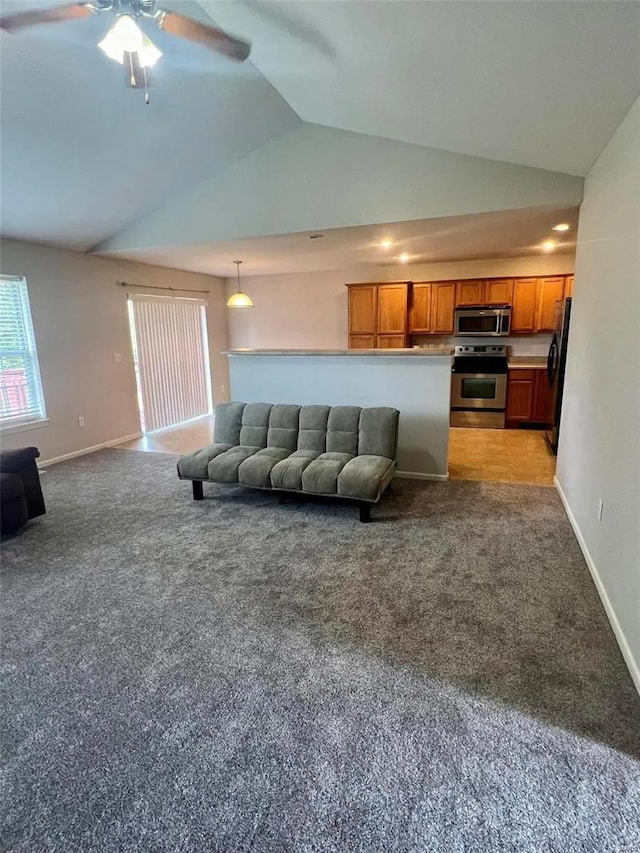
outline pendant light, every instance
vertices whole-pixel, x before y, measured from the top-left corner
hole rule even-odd
[[[242,261],[237,260],[233,262],[237,267],[237,291],[228,298],[227,303],[227,307],[234,308],[254,308],[254,303],[248,295],[241,291],[240,282],[240,265]]]

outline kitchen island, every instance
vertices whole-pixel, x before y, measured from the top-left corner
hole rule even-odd
[[[229,359],[231,399],[247,402],[373,406],[392,406],[400,411],[398,446],[398,476],[438,480],[448,479],[449,420],[452,352],[451,348],[431,347],[422,349],[323,350],[279,349],[238,349],[225,352]]]

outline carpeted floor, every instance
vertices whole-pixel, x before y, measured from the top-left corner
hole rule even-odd
[[[370,525],[359,524],[353,507],[306,502],[278,505],[274,495],[208,486],[208,500],[193,503],[189,484],[177,481],[173,456],[111,450],[57,465],[42,476],[49,514],[2,544],[4,817],[0,847],[13,851],[415,851],[455,853],[492,851],[627,853],[640,850],[640,704],[556,493],[551,488],[458,481],[445,483],[396,482]]]

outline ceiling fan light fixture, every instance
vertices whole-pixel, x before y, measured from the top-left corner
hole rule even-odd
[[[157,61],[161,58],[163,54],[149,38],[145,35],[143,38],[143,43],[142,47],[138,52],[141,67],[146,68],[150,68],[154,66]]]
[[[108,57],[124,65],[124,53],[138,53],[141,67],[151,67],[162,54],[155,46],[148,37],[144,35],[135,20],[129,15],[123,14],[118,17],[116,22],[98,45]]]
[[[251,298],[246,293],[242,292],[240,285],[240,265],[243,261],[233,261],[237,268],[237,291],[228,298],[226,305],[230,308],[253,308],[254,304]]]

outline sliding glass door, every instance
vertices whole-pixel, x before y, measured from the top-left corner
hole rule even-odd
[[[129,296],[129,309],[142,429],[146,433],[183,423],[212,413],[212,403],[205,303],[199,300],[144,296]]]

